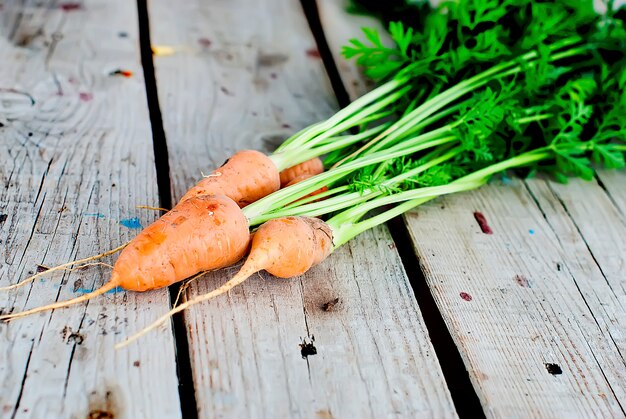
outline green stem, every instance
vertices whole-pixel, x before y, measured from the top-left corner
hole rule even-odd
[[[398,147],[395,151],[385,150],[382,152],[369,155],[363,158],[320,174],[291,186],[280,190],[245,207],[243,210],[251,225],[258,224],[257,219],[264,214],[277,210],[292,202],[340,179],[352,172],[361,168],[388,160],[412,154],[422,150],[441,145],[457,140],[457,136],[448,136],[424,142],[422,136],[413,139],[402,147]]]
[[[417,134],[426,127],[433,124],[446,117],[449,116],[459,110],[464,104],[462,103],[445,109],[442,111],[426,119],[404,134],[403,138],[412,137]],[[358,150],[335,165],[338,166],[354,160],[360,156],[367,154],[366,151],[376,145],[380,139],[384,137],[387,130],[388,130],[389,126],[387,126],[385,131],[367,143]]]
[[[383,181],[376,187],[371,187],[364,190],[331,197],[322,201],[310,203],[306,202],[299,205],[299,201],[276,211],[266,213],[254,219],[254,224],[262,223],[270,219],[281,217],[305,215],[310,216],[320,216],[351,207],[385,194],[392,188],[400,184],[406,180],[419,174],[435,166],[453,158],[464,150],[458,147],[439,156],[427,159],[427,163],[421,165],[394,177]],[[321,194],[310,198],[315,199],[321,199]],[[349,189],[346,185],[345,190]]]
[[[362,132],[358,134],[329,138],[320,145],[307,150],[296,149],[294,150],[287,150],[273,154],[269,157],[277,168],[280,171],[313,158],[348,146],[359,142],[365,140],[378,134],[385,129],[386,125],[381,125]]]
[[[536,115],[519,118],[516,122],[520,124],[524,124],[532,122],[539,121],[552,118],[555,115],[551,114],[540,114]]]
[[[414,189],[396,194],[377,198],[353,207],[336,215],[326,222],[333,228],[334,236],[333,241],[335,249],[362,232],[385,222],[429,200],[441,195],[470,190],[485,184],[492,175],[508,169],[532,164],[551,157],[553,153],[546,148],[541,148],[506,160],[492,165],[465,176],[447,185]],[[401,203],[389,210],[363,221],[358,221],[368,212],[382,206],[396,203]]]
[[[387,98],[398,98],[405,94],[411,86],[401,87],[409,81],[406,77],[400,77],[390,81],[366,94],[353,102],[326,120],[306,128],[283,142],[276,151],[280,152],[284,150],[300,147],[319,136],[326,135],[330,131],[340,133],[354,126],[358,125],[359,120],[365,116],[378,110],[382,107],[380,103],[387,103]],[[394,90],[401,88],[402,95],[397,93],[391,94]],[[342,130],[336,131],[337,126],[345,127]],[[389,95],[386,99],[381,100],[380,98]]]

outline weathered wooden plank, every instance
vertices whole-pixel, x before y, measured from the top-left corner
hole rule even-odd
[[[564,220],[558,216],[546,220],[522,182],[515,180],[511,184],[486,186],[477,191],[440,200],[405,216],[429,286],[455,340],[459,346],[484,408],[490,416],[587,416],[591,415],[616,416],[623,414],[623,382],[625,365],[606,325],[598,324],[596,317],[610,299],[586,299],[589,282],[600,288],[601,275],[579,237],[561,235],[550,228],[551,224]],[[472,214],[479,210],[486,218],[493,231],[492,235],[483,234]],[[602,295],[607,296],[606,283]]]
[[[348,245],[304,277],[291,280],[272,280],[268,275],[258,275],[226,296],[193,308],[186,315],[197,399],[201,417],[319,417],[454,416],[454,411],[407,280],[388,231],[379,228]],[[217,166],[234,151],[246,147],[269,151],[279,141],[297,129],[330,115],[336,107],[315,43],[298,2],[276,0],[216,2],[189,1],[180,7],[173,18],[168,1],[151,2],[152,44],[176,47],[178,54],[154,58],[170,158],[175,199],[198,178],[199,173]],[[189,289],[191,296],[210,290],[233,274],[235,267],[205,276]],[[317,353],[303,360],[300,344],[314,336]]]
[[[572,179],[566,185],[540,180],[528,181],[529,189],[541,209],[552,229],[556,233],[563,248],[570,256],[585,255],[577,261],[582,268],[576,277],[581,278],[577,283],[582,295],[592,312],[597,323],[605,332],[621,355],[621,360],[617,359],[619,365],[626,364],[626,278],[626,221],[619,209],[615,207],[611,198],[595,181],[589,182],[578,179]],[[620,366],[603,369],[610,382],[618,384],[613,390],[620,400],[626,401],[626,375]],[[616,180],[620,178],[623,185],[626,180],[626,172],[603,173]],[[623,190],[615,190],[614,198],[623,200],[626,195]]]
[[[623,238],[609,238],[622,232],[623,223],[610,235],[605,234],[621,221],[597,185],[586,185],[588,193],[571,190],[567,204],[587,196],[585,205],[577,215],[581,223],[592,216],[596,204],[603,210],[579,232],[580,224],[574,225],[552,191],[552,197],[539,199],[540,211],[524,183],[516,181],[511,184],[488,185],[477,192],[446,198],[425,206],[405,217],[424,273],[437,303],[460,350],[487,415],[509,417],[538,416],[559,417],[582,416],[623,416],[625,372],[623,331],[624,327]],[[337,24],[339,6],[336,2],[320,0],[321,15],[329,14],[326,36],[331,45],[340,45],[359,33],[348,25]],[[352,94],[368,88],[357,68],[343,59],[335,46],[335,58],[348,91]],[[601,173],[602,178],[614,201],[623,203],[623,174]],[[481,232],[474,218],[474,210],[485,214],[495,233],[487,236]],[[596,246],[601,268],[605,264],[614,275],[603,275],[586,246]],[[583,230],[597,231],[592,244]],[[569,189],[557,189],[561,195]]]
[[[381,36],[381,40],[388,46],[393,46],[393,42],[387,34],[386,29],[380,21],[368,16],[355,14],[349,15],[347,11],[349,4],[348,0],[335,1],[329,0],[316,0],[317,6],[324,31],[324,35],[329,46],[344,86],[350,98],[355,99],[371,90],[375,85],[372,81],[363,76],[362,71],[353,60],[346,60],[341,53],[342,47],[348,44],[350,39],[363,37],[362,27],[376,29]]]
[[[2,186],[0,190],[0,286],[5,286],[36,271],[38,264],[50,266],[96,254],[125,242],[137,232],[129,228],[138,223],[147,224],[155,215],[134,209],[136,205],[156,202],[157,196],[150,127],[138,47],[138,26],[134,2],[90,0],[78,4],[47,1],[3,2],[0,17],[0,177]],[[143,341],[142,345],[115,352],[112,345],[168,307],[167,290],[141,294],[117,292],[71,308],[37,315],[0,326],[0,416],[67,418],[109,413],[117,417],[180,417],[174,347],[170,329],[164,328]],[[0,293],[0,310],[20,310],[79,295],[107,281],[111,270],[97,266],[86,270],[56,274],[16,291]],[[109,74],[117,69],[133,71],[132,78]]]

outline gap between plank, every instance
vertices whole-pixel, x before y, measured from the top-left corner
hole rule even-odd
[[[316,0],[301,0],[302,7],[307,21],[315,40],[320,57],[323,63],[332,88],[338,103],[339,107],[343,108],[351,102],[347,90],[346,90],[329,46],[325,37],[318,11]]]
[[[433,346],[458,415],[462,418],[484,418],[485,414],[483,410],[478,396],[472,384],[459,351],[446,325],[427,284],[426,280],[421,270],[407,269],[416,266],[419,262],[412,245],[407,228],[401,217],[397,217],[386,224],[395,243],[405,271],[415,295]],[[349,95],[344,85],[325,37],[315,0],[301,0],[302,7],[314,37],[332,87],[340,107],[346,107],[350,102]]]
[[[158,98],[158,94],[150,35],[149,17],[147,0],[137,0],[140,51],[145,83],[145,87],[153,139],[153,144],[160,208],[172,208],[172,201],[169,161],[167,142]],[[179,395],[182,418],[198,419],[198,412],[190,356],[189,345],[183,312],[173,315],[172,324],[175,347]],[[170,298],[170,307],[174,303],[181,287],[180,283],[168,287]]]
[[[399,216],[391,220],[387,224],[400,257],[405,271],[413,290],[436,355],[456,409],[460,418],[486,418],[478,396],[473,386],[460,353],[446,325],[442,315],[438,308],[421,268],[419,259],[413,250],[413,244],[403,219]],[[420,266],[420,269],[415,269],[414,266]]]

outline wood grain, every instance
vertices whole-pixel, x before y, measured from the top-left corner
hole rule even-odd
[[[320,417],[455,416],[453,407],[396,250],[387,230],[380,228],[352,242],[302,278],[280,281],[263,274],[256,276],[226,296],[190,309],[186,315],[199,417]],[[162,0],[151,2],[152,44],[173,46],[178,53],[154,58],[172,171],[173,194],[176,199],[197,179],[200,171],[210,171],[240,147],[269,151],[295,130],[329,116],[337,107],[313,38],[298,2],[282,0],[211,2],[189,1],[173,17],[169,3]],[[188,296],[209,291],[235,273],[236,267],[204,276],[189,288]],[[315,346],[317,354],[302,358],[302,342]]]
[[[601,170],[597,175],[597,179],[600,185],[605,191],[609,198],[620,213],[622,220],[626,219],[626,194],[624,191],[624,180],[623,175],[620,171],[608,170]]]
[[[147,224],[156,214],[134,209],[136,205],[156,202],[157,196],[150,126],[138,47],[137,17],[134,4],[120,0],[106,1],[89,0],[81,3],[35,2],[3,2],[0,17],[0,186],[0,286],[6,286],[35,272],[38,265],[52,266],[119,246],[137,233],[119,222]],[[157,417],[180,418],[174,347],[170,328],[165,328],[126,350],[114,352],[113,345],[168,307],[167,290],[141,294],[119,292],[102,296],[88,303],[0,325],[0,417],[15,418],[83,418],[98,410],[122,418]],[[79,271],[58,273],[17,291],[0,293],[0,309],[7,313],[77,296],[107,281],[111,270],[100,266]],[[109,76],[116,68],[133,71],[132,77]]]
[[[625,173],[601,172],[600,177],[609,196],[597,185],[576,181],[566,186],[537,181],[527,183],[507,180],[484,187],[479,191],[438,200],[406,215],[405,220],[425,277],[463,358],[487,416],[492,417],[577,417],[596,416],[619,417],[624,415],[626,371],[624,340],[625,316],[624,255]],[[318,0],[326,35],[348,92],[352,95],[365,93],[370,87],[356,67],[341,57],[338,46],[359,35],[359,28],[342,21],[342,5],[330,0]],[[493,235],[483,234],[474,216],[475,211],[482,212],[493,231]],[[379,30],[381,25],[369,24]]]
[[[515,180],[510,183],[488,185],[477,191],[440,200],[405,216],[427,282],[465,361],[487,415],[496,417],[523,416],[573,417],[600,415],[619,418],[623,413],[623,385],[626,369],[619,349],[603,322],[608,320],[601,303],[612,304],[606,285],[597,284],[602,277],[590,254],[574,230],[551,229],[551,225],[568,220],[563,213],[550,217],[549,212],[541,213],[522,181]],[[493,231],[491,235],[482,232],[473,215],[476,210],[484,215]],[[592,282],[596,288],[604,288],[597,298],[587,298]]]

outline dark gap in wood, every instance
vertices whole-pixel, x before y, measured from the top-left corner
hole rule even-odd
[[[312,33],[316,42],[319,54],[322,60],[333,91],[340,107],[345,107],[351,102],[348,92],[346,90],[329,46],[326,40],[318,11],[316,0],[301,0],[302,7]]]
[[[167,142],[166,138],[160,109],[150,36],[149,19],[147,5],[147,0],[138,0],[139,35],[141,58],[144,75],[147,99],[153,139],[153,145],[160,207],[165,208],[171,208],[172,202],[170,180],[170,172]]]
[[[13,412],[11,416],[11,419],[15,418],[18,412],[23,394],[24,389],[27,377],[28,377],[28,371],[33,351],[34,345],[34,341],[31,346],[24,371],[24,375],[23,375],[20,388]]]
[[[436,355],[440,365],[454,404],[460,418],[486,418],[478,396],[473,386],[460,353],[446,325],[442,315],[429,288],[422,270],[414,268],[421,265],[419,259],[413,250],[413,244],[404,221],[401,216],[390,220],[387,224],[405,269],[406,274],[413,289]]]
[[[600,177],[596,173],[595,177],[594,177],[597,183],[600,187],[605,193],[617,211],[622,217],[624,219],[626,215],[622,210],[617,202]]]
[[[566,204],[551,186],[547,182],[547,186],[555,200],[557,200],[565,213],[570,220],[588,252],[610,289],[612,289],[611,285],[608,280],[608,279],[594,253],[575,219],[571,214]],[[532,192],[527,183],[525,183],[526,188],[533,199],[537,207],[544,215],[550,226],[551,225],[545,213],[538,200]],[[556,233],[556,231],[552,230]]]
[[[167,142],[158,98],[158,94],[150,35],[149,17],[147,0],[137,0],[139,35],[141,58],[144,75],[146,92],[153,137],[153,144],[160,208],[172,208],[172,202],[169,161]],[[193,419],[199,418],[190,357],[189,345],[183,313],[173,315],[172,324],[177,369],[179,397],[182,417]],[[169,287],[170,305],[172,306],[179,292],[180,283]]]

